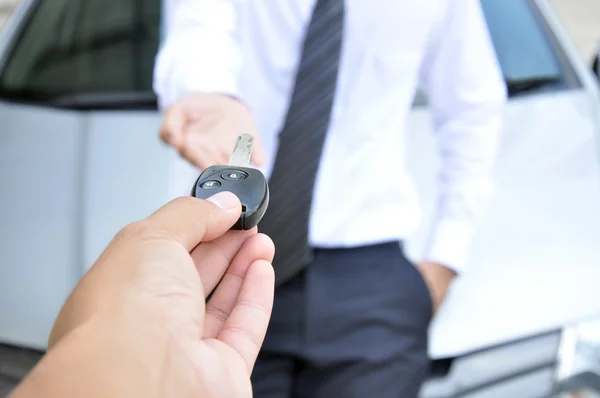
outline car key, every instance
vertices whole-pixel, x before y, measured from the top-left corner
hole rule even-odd
[[[242,214],[232,229],[239,230],[248,230],[258,225],[268,207],[269,197],[269,192],[267,180],[259,170],[249,167],[250,159],[252,151],[253,137],[247,133],[238,137],[228,166],[218,165],[210,166],[200,174],[190,194],[196,198],[205,199],[219,192],[228,191],[233,193],[239,198],[242,205]]]

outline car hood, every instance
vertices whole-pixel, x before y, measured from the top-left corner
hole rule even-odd
[[[434,358],[453,356],[553,329],[583,319],[600,315],[600,301],[596,291],[600,278],[600,185],[598,142],[600,131],[597,117],[599,110],[582,90],[512,99],[506,109],[502,143],[497,166],[497,188],[487,215],[474,242],[469,266],[453,285],[446,301],[432,322],[430,333],[430,355]],[[439,164],[428,113],[425,109],[413,111],[409,124],[409,161],[424,207],[422,227],[407,241],[407,254],[417,260],[421,254],[434,206],[436,187],[435,177]]]

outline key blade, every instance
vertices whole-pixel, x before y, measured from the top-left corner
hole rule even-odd
[[[253,138],[250,134],[243,134],[238,137],[234,149],[230,158],[229,165],[234,166],[245,167],[249,166],[252,152]]]

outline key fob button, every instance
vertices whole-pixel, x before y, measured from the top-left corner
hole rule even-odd
[[[233,152],[230,159],[229,165],[213,165],[204,170],[197,179],[190,195],[200,199],[206,199],[218,192],[229,191],[236,195],[241,203],[242,211],[239,218],[231,228],[235,230],[248,230],[256,227],[264,215],[269,203],[269,188],[267,180],[260,170],[249,167],[252,150],[253,137],[248,134],[242,134],[237,138]]]
[[[239,198],[243,210],[238,220],[231,228],[235,230],[247,230],[257,226],[266,211],[269,201],[269,190],[268,183],[264,175],[257,169],[246,167],[236,167],[215,165],[208,168],[201,173],[193,187],[191,193],[192,196],[202,199],[208,198],[218,192],[229,191],[233,193]]]
[[[221,184],[219,181],[213,180],[209,180],[207,181],[206,181],[201,184],[201,188],[206,189],[210,189],[217,188],[221,186]]]
[[[240,181],[244,180],[248,178],[248,174],[240,170],[231,170],[233,171],[228,171],[222,174],[221,178],[227,181]]]

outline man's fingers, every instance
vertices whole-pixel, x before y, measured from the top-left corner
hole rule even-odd
[[[207,168],[211,165],[207,160],[211,158],[211,156],[206,154],[206,148],[198,147],[191,145],[187,142],[190,135],[186,135],[180,151],[181,156],[193,165],[203,170]]]
[[[202,282],[204,293],[206,298],[219,282],[232,262],[237,253],[247,240],[251,236],[256,234],[256,228],[248,231],[229,231],[224,235],[212,241],[199,245],[191,252],[191,256],[194,261]]]
[[[202,96],[191,95],[185,97],[172,105],[166,110],[164,115],[160,133],[161,139],[174,147],[178,150],[182,149],[184,145],[184,139],[187,133],[187,127],[189,123],[203,118],[205,115],[204,109],[206,104]]]
[[[257,166],[261,166],[264,164],[265,160],[265,155],[264,151],[262,147],[258,141],[255,141],[251,157],[251,162]]]
[[[238,352],[246,364],[249,374],[251,373],[258,354],[264,340],[271,315],[274,297],[274,272],[270,263],[264,260],[255,261],[249,268],[242,285],[240,294],[233,309],[222,330],[218,335],[218,339]]]
[[[251,237],[246,240],[228,268],[219,285],[207,305],[204,327],[204,338],[216,338],[223,327],[227,319],[236,305],[247,271],[251,264],[259,260],[263,260],[270,263],[273,259],[274,253],[274,246],[272,240],[264,234],[259,234]],[[205,288],[205,294],[209,293],[220,280],[216,280],[215,284],[209,289]]]
[[[239,199],[231,192],[220,192],[206,200],[189,197],[180,197],[168,203],[153,214],[148,219],[154,229],[165,232],[183,245],[189,252],[201,242],[210,241],[226,233],[235,223],[241,214],[241,205]]]
[[[182,149],[185,132],[186,118],[186,112],[183,106],[171,106],[165,113],[162,125],[161,124],[160,135],[161,139],[166,143],[172,146],[178,150]]]
[[[211,131],[211,134],[205,134],[201,133],[201,128],[197,125],[187,127],[188,132],[185,134],[183,145],[180,152],[184,158],[201,169],[205,169],[214,165],[227,165],[229,160],[233,146],[230,148],[223,148],[221,142],[215,140],[214,136],[221,134],[219,131]]]
[[[264,163],[264,155],[260,149],[259,151],[253,152],[251,156],[251,161],[254,165],[258,166],[262,166]]]

